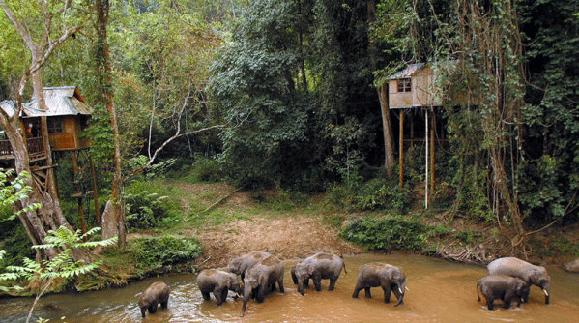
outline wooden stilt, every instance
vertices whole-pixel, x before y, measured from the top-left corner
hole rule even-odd
[[[399,183],[400,189],[402,189],[404,184],[404,129],[404,110],[400,108],[399,113]]]
[[[424,205],[426,210],[428,208],[429,192],[429,183],[428,179],[429,171],[428,167],[429,165],[429,142],[428,138],[429,130],[429,120],[428,111],[429,110],[425,109],[424,120],[425,118],[425,201]]]
[[[435,165],[436,161],[436,149],[435,145],[436,133],[436,115],[433,107],[431,114],[430,137],[430,171],[430,189],[431,195],[435,193],[436,175],[436,169]]]
[[[410,124],[410,146],[413,147],[414,145],[414,141],[415,135],[414,137],[415,132],[414,121],[413,115],[411,115],[409,120]],[[411,112],[413,111],[411,110],[410,110]]]

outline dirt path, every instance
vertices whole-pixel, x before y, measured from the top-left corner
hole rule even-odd
[[[272,252],[282,259],[290,259],[301,258],[316,251],[326,251],[341,254],[350,254],[362,252],[359,248],[340,239],[336,230],[326,225],[322,224],[319,220],[305,217],[294,217],[290,218],[273,219],[257,218],[246,221],[238,221],[229,223],[209,229],[192,232],[200,241],[204,249],[204,254],[196,262],[200,268],[212,268],[224,266],[232,258],[248,251],[259,250],[266,250]]]

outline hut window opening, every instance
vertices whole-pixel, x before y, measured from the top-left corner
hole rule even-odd
[[[399,79],[397,82],[397,88],[398,92],[411,92],[411,78],[402,78],[404,79]]]
[[[62,133],[63,131],[63,120],[59,118],[52,118],[47,120],[48,128],[48,133]]]

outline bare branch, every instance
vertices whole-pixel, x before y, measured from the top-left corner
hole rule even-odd
[[[33,41],[30,33],[28,28],[25,23],[18,20],[12,10],[7,5],[4,0],[0,0],[0,6],[4,11],[7,16],[14,26],[16,30],[19,34],[25,43],[28,48],[32,51],[36,50],[36,46]]]
[[[32,67],[30,71],[33,74],[39,70],[43,65],[54,49],[64,42],[73,35],[79,30],[80,30],[80,26],[76,26],[66,30],[64,34],[61,37],[54,41],[50,41],[47,46],[42,57],[37,60]]]

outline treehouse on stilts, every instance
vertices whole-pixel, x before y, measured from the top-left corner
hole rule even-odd
[[[32,173],[33,180],[46,190],[47,169],[46,161],[48,152],[44,150],[41,125],[41,118],[46,118],[50,149],[55,160],[70,158],[74,185],[72,196],[77,199],[79,222],[83,232],[86,232],[86,224],[83,205],[85,200],[89,204],[89,199],[93,196],[97,223],[100,223],[100,211],[98,191],[95,169],[90,153],[90,141],[81,137],[81,131],[87,127],[92,114],[92,108],[86,104],[77,87],[73,86],[64,86],[60,87],[44,87],[44,96],[47,109],[43,111],[36,100],[22,104],[22,109],[19,115],[21,133],[25,135]],[[14,157],[11,143],[0,128],[0,167],[10,168]],[[0,106],[9,116],[13,116],[17,111],[15,101],[2,101]],[[58,165],[53,163],[53,167]]]
[[[425,156],[425,162],[424,208],[428,208],[436,183],[436,147],[439,142],[444,139],[444,131],[440,132],[441,136],[437,135],[437,125],[437,120],[436,116],[442,108],[442,101],[435,88],[435,76],[432,68],[429,64],[419,63],[409,65],[401,71],[391,75],[388,80],[389,96],[389,108],[398,114],[399,123],[398,127],[399,133],[399,184],[401,188],[404,184],[405,160],[405,142],[412,146],[417,142],[424,142]],[[409,137],[405,133],[405,117],[409,118]],[[422,139],[417,138],[415,131],[422,132]],[[422,127],[416,123],[423,120],[424,126]]]

